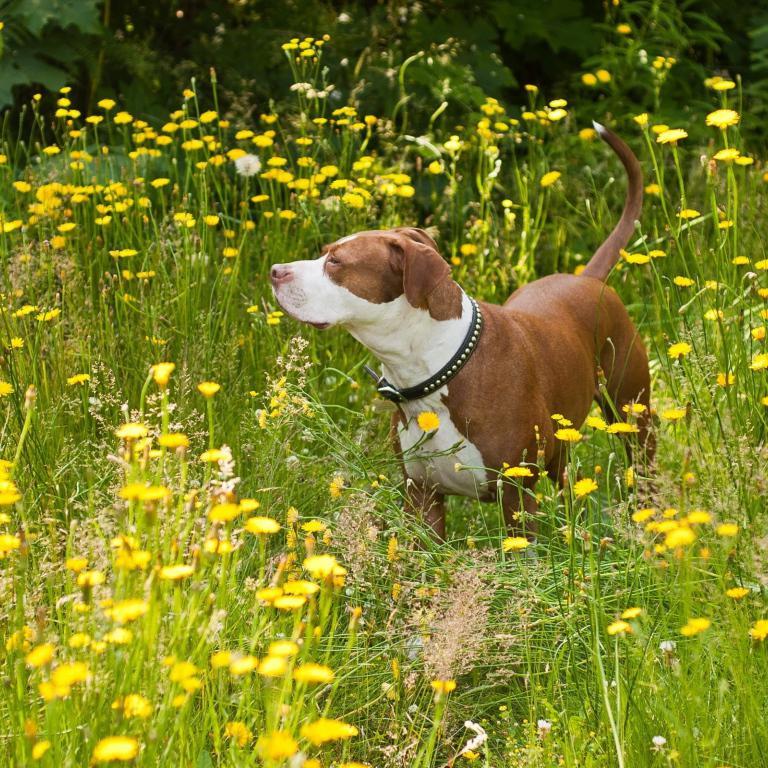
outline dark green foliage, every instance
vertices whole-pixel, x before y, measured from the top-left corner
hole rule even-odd
[[[287,0],[283,2],[170,2],[138,3],[126,0],[10,0],[1,11],[5,27],[0,36],[0,107],[23,103],[35,91],[73,84],[73,106],[90,111],[100,96],[118,97],[133,114],[162,117],[192,77],[205,81],[216,70],[224,111],[243,117],[269,109],[269,100],[287,96],[290,83],[279,44],[294,36],[330,34],[337,62],[327,74],[343,103],[352,95],[364,100],[371,112],[424,123],[444,101],[444,115],[458,119],[489,95],[514,103],[523,101],[522,83],[535,82],[549,93],[577,93],[580,100],[599,102],[596,114],[627,112],[627,104],[661,114],[668,120],[682,118],[699,92],[700,81],[715,70],[744,78],[759,110],[766,95],[765,75],[768,70],[768,0],[746,3],[734,14],[732,5],[714,0],[631,0],[617,5],[586,0],[426,0],[422,3],[388,0],[340,4],[325,0]],[[642,62],[658,56],[674,56],[680,63],[668,74],[675,87],[665,87],[663,104]],[[603,67],[614,75],[610,88],[584,92],[579,75]],[[618,20],[631,23],[632,35],[624,37],[615,33]],[[413,56],[404,76],[399,67]]]
[[[0,18],[4,23],[0,47],[0,108],[12,104],[14,92],[18,93],[18,86],[39,85],[48,89],[58,89],[66,83],[77,80],[86,71],[92,71],[97,64],[92,45],[98,44],[103,32],[97,0],[12,0],[1,5]]]

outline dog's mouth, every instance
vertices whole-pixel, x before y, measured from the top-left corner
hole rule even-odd
[[[273,289],[273,294],[278,304],[287,315],[293,319],[299,322],[305,323],[319,330],[325,330],[331,326],[331,322],[316,322],[304,319],[297,316],[281,302],[277,291]]]

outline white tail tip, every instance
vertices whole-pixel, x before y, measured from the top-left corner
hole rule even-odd
[[[593,120],[592,124],[595,130],[599,135],[603,136],[607,132],[607,128],[603,125]]]

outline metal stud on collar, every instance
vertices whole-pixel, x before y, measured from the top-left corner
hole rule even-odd
[[[393,402],[398,403],[422,398],[432,393],[455,377],[471,356],[476,347],[483,328],[483,318],[478,302],[470,297],[472,309],[472,322],[459,349],[443,367],[427,380],[416,385],[401,389],[393,385],[382,376],[377,375],[375,371],[368,365],[364,365],[364,370],[376,383],[378,393],[383,397]]]

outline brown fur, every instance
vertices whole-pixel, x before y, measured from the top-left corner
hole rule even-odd
[[[434,319],[443,320],[459,317],[461,313],[461,288],[450,278],[450,268],[438,252],[436,244],[424,231],[414,228],[398,228],[390,230],[376,230],[359,233],[352,240],[331,244],[322,250],[330,255],[325,267],[329,278],[361,298],[374,303],[388,302],[404,294],[412,306],[428,310]]]

